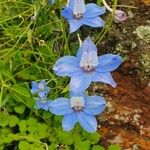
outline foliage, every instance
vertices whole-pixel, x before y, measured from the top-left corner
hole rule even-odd
[[[55,149],[60,146],[64,146],[69,149],[73,148],[73,144],[78,150],[80,146],[81,147],[88,149],[93,146],[93,145],[98,143],[100,136],[98,133],[89,134],[81,129],[80,126],[77,126],[76,131],[74,130],[70,132],[65,132],[60,128],[58,123],[60,123],[61,119],[62,118],[57,117],[53,117],[50,113],[46,112],[41,113],[38,119],[34,117],[29,116],[26,118],[18,119],[21,118],[20,111],[16,116],[12,115],[8,115],[6,112],[2,111],[0,115],[1,124],[0,125],[2,127],[0,130],[0,135],[1,139],[0,144],[1,149],[5,148],[9,148],[14,145],[17,144],[19,149],[23,150],[26,149],[33,149],[31,148],[38,149],[44,149],[48,147],[48,149]],[[42,117],[47,116],[44,118]]]
[[[82,147],[85,149],[104,149],[98,144],[100,136],[99,133],[89,134],[84,131],[78,126],[72,132],[64,132],[59,125],[62,119],[61,117],[54,117],[48,112],[44,112],[41,110],[35,110],[34,107],[35,100],[31,96],[29,84],[34,80],[48,79],[49,83],[48,84],[51,88],[51,94],[49,94],[49,99],[53,99],[61,95],[66,96],[68,95],[68,78],[56,78],[51,69],[57,58],[66,54],[75,54],[76,47],[78,47],[76,35],[69,39],[69,34],[65,32],[68,26],[60,14],[61,7],[63,2],[56,0],[55,5],[48,5],[48,1],[44,0],[11,0],[13,1],[4,0],[0,2],[0,77],[0,109],[0,150],[7,149],[12,149],[29,150],[27,149],[41,150],[50,149],[48,150],[63,149],[78,149]],[[99,41],[99,37],[105,33],[105,29],[101,34],[98,35],[92,31],[93,36]],[[77,31],[82,34],[87,30],[83,28],[83,31]]]

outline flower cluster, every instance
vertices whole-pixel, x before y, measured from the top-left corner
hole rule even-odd
[[[97,55],[97,50],[98,52],[96,45],[92,41],[90,37],[87,37],[83,42],[79,48],[77,52],[76,56],[72,56],[68,55],[58,59],[54,65],[53,69],[56,75],[61,76],[66,76],[70,77],[70,97],[69,99],[61,97],[53,101],[52,100],[48,100],[47,96],[50,90],[47,86],[45,80],[43,80],[39,83],[34,81],[32,83],[31,93],[37,95],[36,102],[36,108],[41,108],[45,110],[49,110],[52,113],[58,115],[63,115],[62,124],[64,131],[69,131],[74,128],[75,125],[78,121],[82,128],[91,133],[96,131],[97,127],[97,122],[95,116],[102,113],[105,109],[106,105],[104,98],[96,95],[90,96],[87,95],[86,91],[92,82],[102,82],[111,85],[112,87],[116,87],[116,83],[111,75],[111,71],[117,69],[122,62],[122,58],[118,55],[111,54],[107,54],[100,56]],[[67,5],[62,12],[62,16],[68,20],[70,27],[70,34],[76,31],[83,25],[94,27],[104,27],[105,23],[99,16],[105,13],[106,9],[113,13],[111,8],[107,4],[104,0],[103,1],[104,6],[100,7],[93,3],[85,4],[85,0],[68,0]],[[126,16],[124,12],[116,9],[114,18],[116,22],[120,22],[125,20]],[[53,4],[54,0],[53,1],[49,0],[49,3]]]
[[[49,94],[50,89],[48,86],[47,88],[46,81],[44,80],[40,81],[39,83],[34,81],[32,81],[31,86],[31,93],[34,95],[36,95],[35,100],[36,98],[36,101],[35,108],[39,109],[41,108],[47,111],[50,103],[51,101],[50,102],[47,98],[48,92]]]

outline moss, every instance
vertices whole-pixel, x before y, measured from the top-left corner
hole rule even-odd
[[[150,41],[150,27],[148,26],[141,26],[137,27],[135,32],[139,38],[146,42],[147,43],[149,43]]]
[[[150,55],[146,53],[142,53],[144,54],[141,54],[140,61],[142,65],[142,68],[141,66],[143,73],[144,71],[145,76],[148,76],[146,77],[150,76]]]

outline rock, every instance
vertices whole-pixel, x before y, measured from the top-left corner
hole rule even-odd
[[[138,27],[137,27],[135,32],[133,33],[136,33],[138,37],[147,43],[149,43],[150,41],[150,27],[148,26],[140,26]]]

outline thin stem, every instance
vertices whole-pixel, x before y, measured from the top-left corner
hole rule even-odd
[[[110,6],[105,2],[107,1],[103,0],[102,1],[107,10],[111,12],[112,13],[117,14],[118,10],[110,8]],[[117,6],[114,5],[115,9]]]
[[[1,84],[2,84],[1,88],[0,97],[0,110],[2,106],[2,104],[3,91],[4,86],[3,85],[3,81],[2,76],[0,76]]]
[[[125,5],[117,5],[117,7],[121,7],[128,8],[138,9],[138,7],[131,6]],[[110,5],[113,6],[114,8],[114,5]]]
[[[61,21],[62,19],[61,23],[61,27],[63,36],[65,42],[63,43],[65,43],[64,50],[64,55],[68,54],[69,52],[69,47],[68,43],[70,35],[69,33],[68,36],[65,30],[65,23],[63,17],[61,17]],[[61,1],[59,1],[59,7],[60,13],[62,10],[62,5],[63,5]],[[59,15],[61,16],[61,14]]]
[[[107,33],[111,27],[115,13],[117,11],[115,11],[117,6],[117,2],[119,1],[115,0],[114,1],[114,6],[113,10],[110,8],[105,1],[106,0],[101,0],[105,3],[106,3],[106,4],[112,11],[112,17],[111,15],[107,22],[109,23],[107,24],[106,25],[105,29],[104,27],[102,31],[98,36],[95,41],[97,42],[95,42],[97,46],[98,44],[104,37]]]
[[[82,45],[82,41],[79,34],[77,34],[78,39],[80,47]]]
[[[112,11],[112,7],[111,9],[108,4],[107,4],[105,0],[102,0],[102,1],[104,5],[107,9],[109,11],[112,13],[113,9]]]

